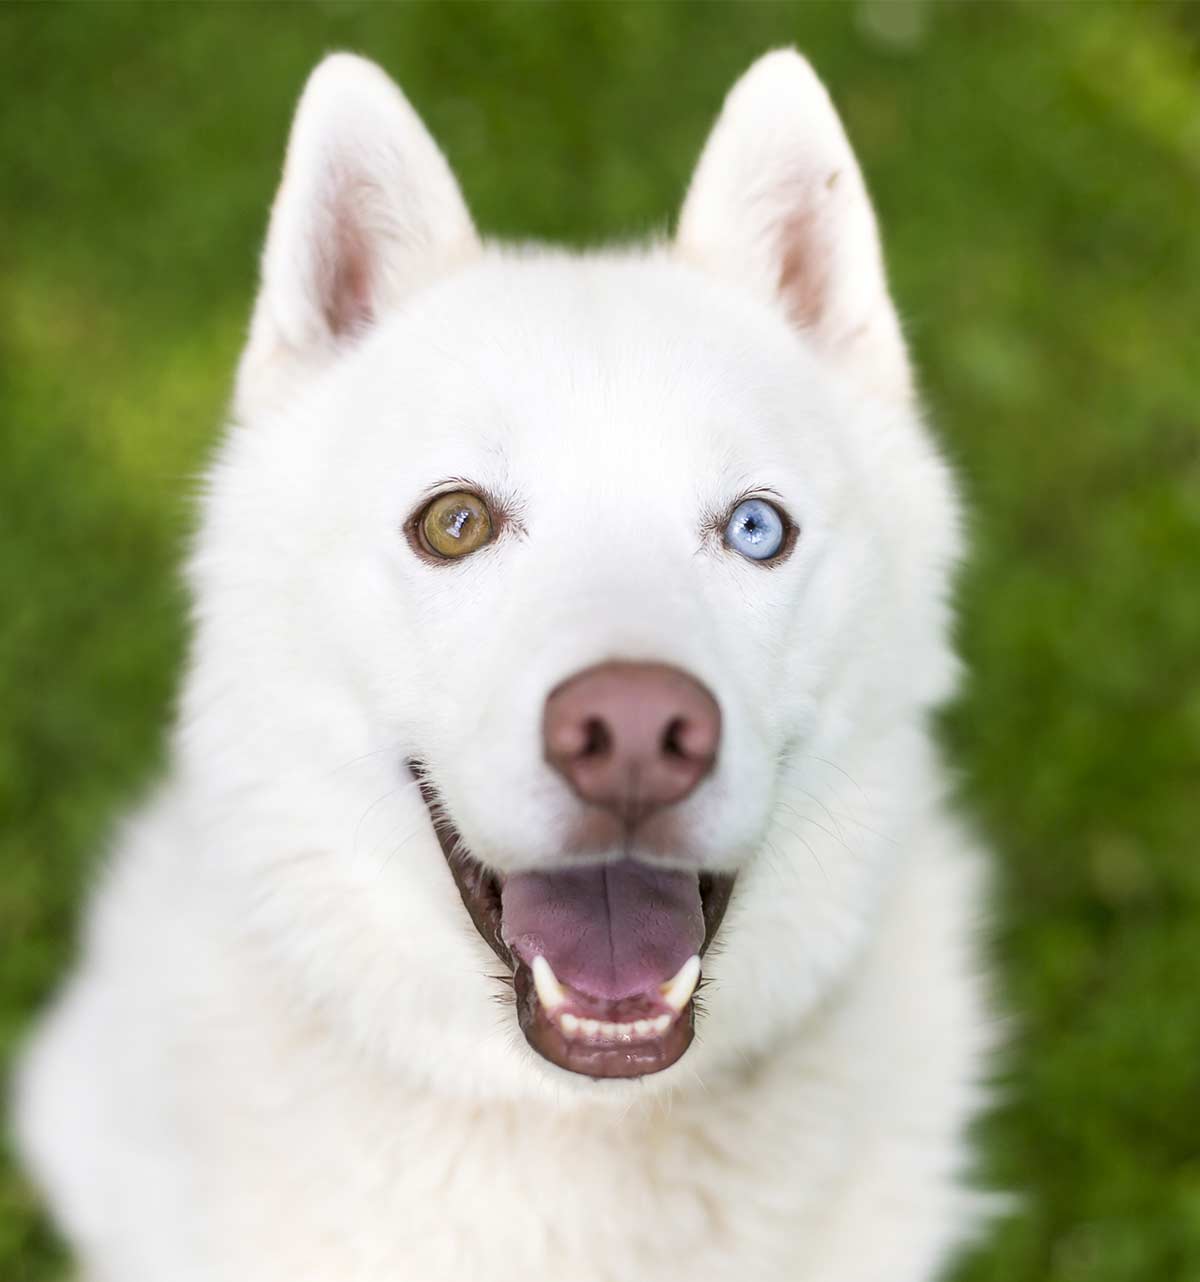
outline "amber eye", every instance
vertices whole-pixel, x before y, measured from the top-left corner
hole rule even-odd
[[[456,491],[438,496],[425,509],[418,520],[418,529],[422,543],[431,552],[438,556],[451,559],[464,557],[486,544],[492,538],[492,519],[488,508],[482,497],[467,491]]]

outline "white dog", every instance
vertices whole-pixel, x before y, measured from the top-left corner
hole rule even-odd
[[[926,721],[954,684],[946,591],[960,543],[952,480],[922,426],[864,181],[825,90],[796,53],[772,52],[734,87],[701,158],[672,242],[585,255],[481,243],[444,159],[402,95],[373,64],[338,54],[316,69],[298,109],[228,436],[211,471],[194,557],[195,637],[166,782],[127,827],[92,905],[80,967],[25,1058],[16,1099],[21,1146],[90,1282],[643,1282],[927,1282],[979,1223],[979,1200],[964,1184],[965,1128],[977,1107],[990,1020],[973,956],[980,861],[945,805],[946,782]]]

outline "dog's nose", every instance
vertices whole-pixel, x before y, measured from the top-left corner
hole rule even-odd
[[[612,661],[589,669],[567,680],[548,696],[544,717],[545,757],[584,801],[611,811],[631,826],[654,810],[683,800],[714,766],[722,724],[718,705],[707,689],[684,671],[665,665]]]

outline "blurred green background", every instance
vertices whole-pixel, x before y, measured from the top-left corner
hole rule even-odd
[[[998,1071],[998,1108],[981,1128],[981,1178],[1023,1193],[1023,1208],[955,1273],[963,1282],[1172,1282],[1200,1277],[1200,141],[1200,5],[913,2],[821,4],[29,5],[0,8],[0,916],[0,1051],[5,1061],[68,960],[82,893],[113,821],[156,769],[185,639],[184,603],[175,579],[197,473],[215,440],[251,300],[256,257],[294,100],[313,61],[334,47],[369,53],[398,77],[450,155],[480,225],[494,234],[588,241],[661,229],[674,211],[709,122],[731,80],[766,47],[793,42],[810,54],[841,106],[881,210],[894,284],[936,421],[973,502],[974,553],[963,579],[961,641],[971,678],[944,726],[967,804],[998,853],[995,962],[1015,1020],[1013,1049]],[[62,1276],[62,1254],[7,1156],[0,1172],[0,1278],[31,1282]]]

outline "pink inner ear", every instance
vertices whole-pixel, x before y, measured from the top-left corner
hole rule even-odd
[[[785,221],[781,230],[782,248],[778,287],[790,318],[800,328],[808,327],[817,323],[824,309],[829,282],[828,254],[821,242],[818,225],[821,216],[810,209],[803,209]]]
[[[367,328],[375,319],[372,295],[372,266],[370,249],[351,202],[343,200],[334,212],[332,241],[322,252],[323,259],[321,275],[324,282],[323,313],[330,330],[335,337],[352,336]]]
[[[841,170],[834,169],[826,175],[818,190],[811,190],[817,179],[805,183],[809,188],[796,211],[784,221],[780,234],[782,242],[778,288],[793,322],[800,328],[818,324],[828,304],[832,270],[829,245],[831,208],[838,200],[833,194],[842,176]]]

